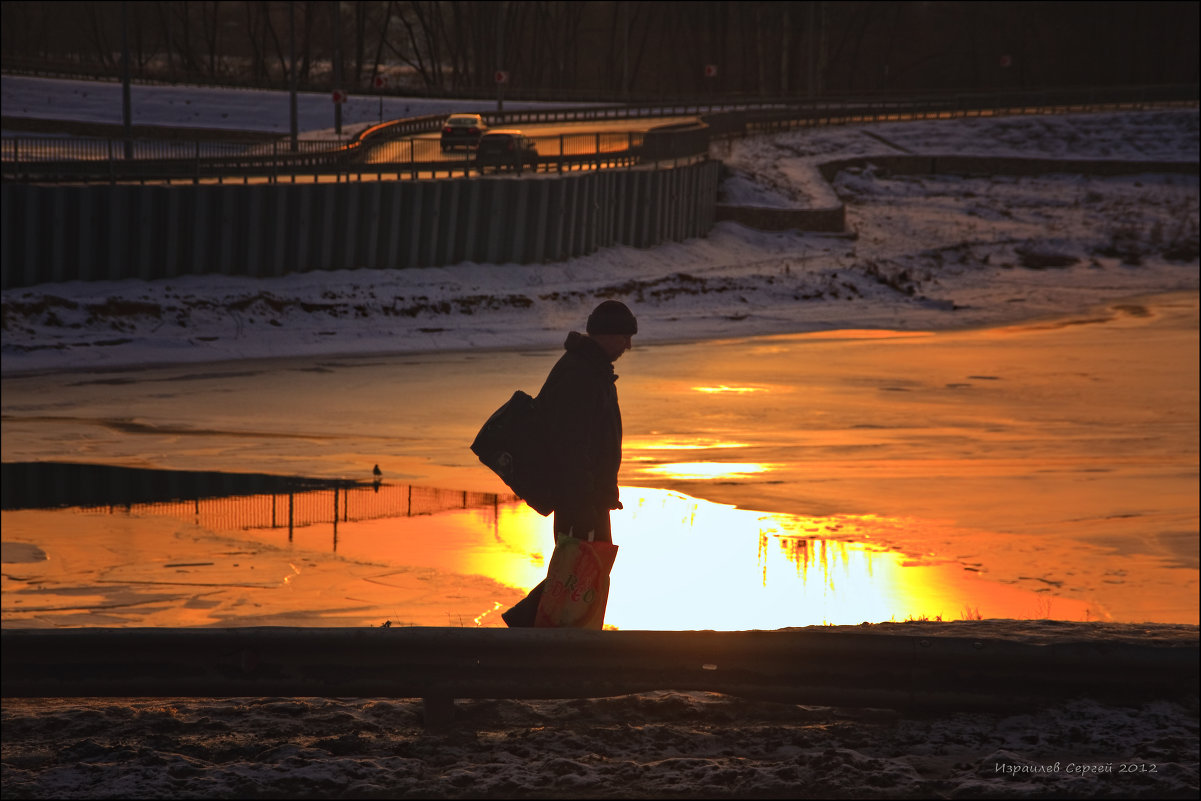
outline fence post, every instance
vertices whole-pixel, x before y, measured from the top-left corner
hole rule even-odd
[[[339,514],[339,504],[338,489],[335,487],[333,491],[334,504],[333,517],[333,549],[336,553],[337,545],[337,529]]]

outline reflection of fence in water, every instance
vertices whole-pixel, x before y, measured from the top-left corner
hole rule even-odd
[[[813,565],[820,565],[822,576],[828,576],[833,555],[828,549],[836,543],[822,538],[789,536],[772,536],[761,531],[758,543],[758,558],[763,576],[763,584],[767,585],[768,575],[769,555],[773,545],[783,556],[786,561],[795,565],[798,575],[805,575]],[[845,544],[842,549],[842,556],[845,557]]]
[[[101,508],[185,519],[210,529],[227,531],[270,528],[298,528],[317,524],[361,521],[435,514],[446,511],[466,509],[491,509],[494,515],[498,505],[514,500],[514,496],[405,485],[386,485],[380,484],[318,489],[286,493],[278,493],[100,507],[90,507],[90,512]]]
[[[763,584],[767,586],[770,557],[774,553],[779,553],[786,561],[794,566],[798,576],[806,576],[812,571],[821,576],[823,583],[830,586],[834,569],[840,567],[845,569],[851,556],[850,543],[831,537],[841,526],[831,526],[831,536],[785,534],[760,532],[758,544],[758,559],[762,574]],[[872,566],[872,552],[877,549],[864,542],[855,548],[864,551],[869,574]]]

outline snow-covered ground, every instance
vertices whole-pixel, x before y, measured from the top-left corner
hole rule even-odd
[[[131,86],[131,124],[138,125],[290,134],[290,97],[289,93],[196,86],[142,85]],[[4,117],[94,123],[119,126],[123,123],[121,83],[78,81],[5,75],[0,80],[0,103]],[[467,111],[486,111],[496,108],[496,99],[399,98],[387,95],[351,95],[342,108],[342,137],[349,137],[382,119],[408,118]],[[329,93],[297,93],[298,130],[303,138],[325,140],[336,138],[333,102]],[[507,101],[504,106],[510,111],[564,104]]]
[[[407,271],[353,270],[258,280],[217,277],[40,286],[3,292],[3,372],[55,371],[287,355],[555,347],[600,297],[622,297],[639,315],[641,343],[841,329],[941,330],[988,326],[1070,314],[1137,296],[1198,291],[1197,171],[1102,178],[1067,174],[1036,177],[886,176],[870,168],[843,173],[828,187],[815,169],[825,159],[903,152],[1198,162],[1198,110],[1181,110],[885,124],[798,131],[739,141],[714,149],[733,171],[724,200],[783,208],[845,202],[854,237],[757,232],[726,221],[705,238],[646,249],[616,248],[556,265],[466,265]],[[1197,696],[1126,707],[1079,700],[1033,709],[901,719],[881,713],[753,702],[702,693],[666,692],[587,700],[461,702],[459,729],[439,737],[421,731],[418,702],[402,699],[78,700],[4,701],[3,789],[6,797],[306,796],[311,797],[1195,797],[1198,790]],[[249,128],[286,132],[286,96],[265,98],[229,93],[157,87],[134,92],[134,123]],[[3,115],[119,121],[114,87],[3,77]],[[1062,623],[960,621],[975,636],[1064,637]],[[1196,627],[1080,625],[1071,636],[1172,636],[1196,642]],[[328,98],[315,96],[301,105],[305,130],[329,130]],[[435,113],[427,102],[388,100],[384,116]]]

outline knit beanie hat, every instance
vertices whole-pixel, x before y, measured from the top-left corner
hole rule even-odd
[[[588,318],[586,330],[588,334],[606,334],[633,335],[638,332],[636,319],[628,307],[624,304],[615,300],[606,300],[597,306]]]

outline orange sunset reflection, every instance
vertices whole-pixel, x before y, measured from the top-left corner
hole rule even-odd
[[[956,563],[921,561],[871,542],[872,532],[893,531],[916,522],[871,517],[805,518],[743,510],[665,490],[623,487],[624,510],[613,512],[614,537],[620,549],[613,572],[606,624],[617,629],[676,630],[738,630],[915,619],[950,620],[978,617],[1089,619],[1089,606],[1085,602],[1047,596],[986,579]],[[340,524],[336,544],[338,556],[453,574],[481,576],[524,594],[544,577],[552,546],[551,521],[516,501],[491,508],[456,510],[433,515]],[[291,547],[328,551],[334,546],[328,525],[296,530]],[[497,611],[513,601],[483,603],[464,625],[502,625]],[[279,531],[246,532],[265,541],[279,540]],[[439,593],[436,580],[431,580],[429,592]]]
[[[517,500],[445,490],[420,492],[418,487],[386,486],[379,488],[267,495],[122,507],[5,512],[6,556],[22,563],[20,575],[5,576],[3,595],[6,622],[18,618],[27,625],[108,624],[118,619],[126,625],[260,625],[285,621],[293,625],[365,625],[504,626],[499,614],[544,578],[552,547],[551,521]],[[614,538],[620,549],[613,569],[606,625],[625,630],[738,630],[922,619],[991,618],[1085,620],[1098,616],[1089,603],[991,580],[956,560],[906,555],[880,543],[912,531],[928,531],[932,521],[865,515],[809,517],[748,511],[666,490],[624,487],[624,509],[613,512]]]
[[[1038,594],[988,581],[956,564],[924,564],[870,543],[832,539],[849,521],[766,514],[709,502],[668,491],[622,488],[626,511],[615,513],[615,538],[621,547],[613,573],[607,623],[622,629],[694,629],[739,630],[929,618],[949,620],[978,616],[1024,618],[1042,617],[1050,603]],[[1085,619],[1090,612],[1084,602],[1055,599],[1056,618]],[[874,521],[865,518],[855,531],[871,531]]]

